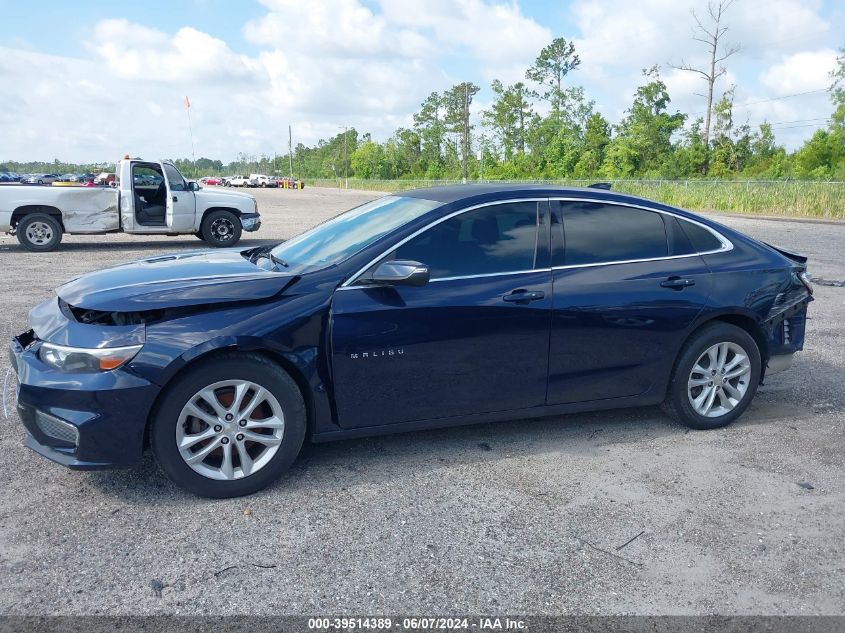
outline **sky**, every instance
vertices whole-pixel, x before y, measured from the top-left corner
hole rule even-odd
[[[521,80],[541,48],[559,36],[572,40],[583,63],[566,78],[570,85],[582,85],[600,112],[613,123],[623,117],[646,67],[659,64],[675,109],[696,116],[703,115],[705,82],[697,75],[672,69],[671,64],[703,65],[707,52],[693,38],[693,10],[703,16],[707,3],[699,0],[293,0],[147,0],[141,3],[93,0],[77,2],[5,0],[0,7],[0,160],[112,161],[127,153],[150,158],[191,157],[190,117],[195,154],[229,162],[242,153],[252,155],[286,153],[290,124],[294,143],[313,144],[350,126],[384,141],[398,126],[411,126],[413,113],[428,94],[468,79],[483,87],[472,106],[475,120],[492,100],[489,82],[497,78],[507,83]],[[840,0],[736,0],[727,13],[726,44],[739,44],[742,50],[727,61],[728,73],[717,83],[717,95],[735,84],[735,119],[740,123],[772,122],[778,142],[793,150],[825,123],[833,110],[827,92],[838,49],[845,45],[845,4]]]

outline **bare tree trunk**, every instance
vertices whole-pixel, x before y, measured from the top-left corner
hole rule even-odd
[[[462,171],[463,175],[463,182],[466,183],[468,178],[468,164],[469,142],[470,142],[469,135],[469,123],[468,100],[468,85],[465,84],[465,102],[463,134],[463,167]]]
[[[708,47],[710,55],[709,72],[683,62],[679,65],[669,64],[675,69],[697,73],[708,83],[707,98],[706,115],[704,123],[703,138],[705,145],[709,147],[714,89],[715,83],[727,70],[725,66],[717,66],[740,50],[739,44],[725,49],[721,57],[717,56],[719,44],[729,27],[722,26],[722,20],[726,11],[732,4],[734,0],[720,0],[716,2],[708,2],[708,12],[710,19],[710,25],[705,26],[693,10],[692,14],[696,24],[694,31],[693,40],[703,43]]]

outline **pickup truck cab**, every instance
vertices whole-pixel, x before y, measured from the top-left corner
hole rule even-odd
[[[0,231],[16,235],[22,246],[31,251],[52,251],[59,245],[63,234],[100,234],[116,232],[144,235],[175,235],[192,234],[216,247],[232,247],[239,241],[243,231],[257,231],[261,223],[255,198],[248,194],[219,190],[204,190],[198,183],[186,180],[172,163],[165,161],[151,162],[127,157],[119,163],[114,185],[103,187],[65,187],[9,186],[0,188]]]

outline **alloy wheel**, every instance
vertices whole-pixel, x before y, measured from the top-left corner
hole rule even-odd
[[[234,225],[228,218],[216,218],[211,225],[211,232],[215,239],[219,241],[225,241],[231,238],[235,231]]]
[[[191,469],[205,477],[217,480],[231,480],[244,478],[257,472],[269,463],[278,450],[283,438],[285,425],[282,407],[274,395],[262,386],[248,380],[227,380],[213,383],[195,393],[183,407],[177,422],[175,439],[180,456]]]
[[[747,353],[740,345],[732,342],[721,342],[713,345],[703,352],[693,366],[688,379],[688,397],[694,411],[699,415],[710,418],[717,418],[730,412],[742,401],[749,387],[751,374],[751,363]]]

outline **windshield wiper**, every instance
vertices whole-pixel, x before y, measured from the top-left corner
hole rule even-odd
[[[266,258],[270,259],[273,264],[287,268],[289,267],[289,263],[282,259],[276,256],[270,251],[263,251],[254,254],[251,258],[251,262],[255,262],[261,258]]]

